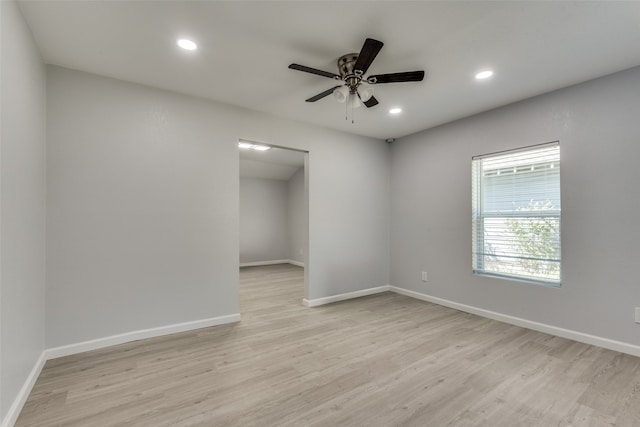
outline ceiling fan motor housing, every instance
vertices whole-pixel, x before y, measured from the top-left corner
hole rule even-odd
[[[354,66],[358,58],[359,53],[351,53],[342,56],[338,59],[337,64],[340,75],[352,92],[354,92],[359,84],[362,78],[362,73],[354,71]]]
[[[348,75],[355,74],[353,68],[356,62],[358,57],[358,53],[351,53],[342,56],[338,59],[337,64],[340,74],[343,78]]]

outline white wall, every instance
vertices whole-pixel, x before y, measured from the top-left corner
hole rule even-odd
[[[240,178],[240,263],[262,262],[289,259],[289,232],[288,209],[288,182],[283,180],[252,178]]]
[[[10,406],[16,399],[21,388],[44,350],[45,234],[45,70],[38,51],[14,1],[0,1],[1,27],[1,92],[0,111],[1,118],[0,175],[1,191],[0,206],[0,421],[7,417]]]
[[[634,322],[633,311],[640,303],[637,266],[639,257],[640,230],[638,226],[640,169],[637,164],[640,154],[640,67],[525,101],[413,135],[394,143],[391,150],[392,196],[391,284],[396,286],[463,304],[640,346],[640,325]],[[558,289],[471,275],[471,156],[556,140],[560,140],[561,152],[562,235],[562,287]],[[427,284],[420,281],[420,271],[427,269],[429,276]]]
[[[301,263],[305,261],[304,253],[308,245],[308,230],[307,221],[308,217],[305,192],[305,172],[303,166],[288,180],[288,210],[287,215],[288,219],[289,243],[289,254],[288,259]]]
[[[47,346],[53,347],[152,327],[230,314],[238,312],[238,166],[237,139],[242,138],[309,151],[310,263],[307,298],[318,298],[388,284],[389,171],[387,162],[388,146],[380,141],[324,129],[195,98],[57,67],[48,67],[48,137]]]

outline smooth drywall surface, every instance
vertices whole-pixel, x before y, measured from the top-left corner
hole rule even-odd
[[[288,192],[288,182],[281,180],[254,178],[240,178],[240,263],[261,262],[267,261],[284,260],[289,258]]]
[[[310,262],[308,298],[319,298],[388,284],[389,175],[385,142],[323,129],[209,101],[57,67],[48,67],[48,133],[47,346],[54,347],[137,330],[238,313],[239,196],[237,140],[241,138],[309,151]]]
[[[238,170],[237,137],[222,123],[235,121],[233,112],[200,100],[51,66],[48,70],[48,162],[47,315],[47,347],[54,347],[134,331],[238,313]]]
[[[633,344],[640,345],[640,325],[633,322],[634,307],[640,306],[637,266],[639,257],[640,226],[638,222],[640,169],[636,166],[640,153],[640,67],[538,97],[410,136],[393,144],[391,152],[392,236],[391,285],[468,305],[559,327]],[[474,276],[471,271],[471,156],[526,146],[556,140],[560,140],[561,160],[562,233],[562,285],[559,289],[506,280]],[[421,282],[421,271],[428,271],[428,282]]]
[[[305,180],[304,167],[295,172],[288,182],[288,216],[289,238],[289,254],[288,259],[304,264],[304,254],[308,245],[308,228],[307,223],[308,215],[306,207],[305,184]]]
[[[10,406],[14,401],[44,349],[45,271],[45,130],[46,123],[45,104],[45,68],[29,31],[14,1],[1,1],[0,5],[1,25],[1,127],[0,168],[1,174],[0,273],[0,421],[4,419]]]

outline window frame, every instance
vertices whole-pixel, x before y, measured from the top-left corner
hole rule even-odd
[[[560,205],[557,210],[553,209],[541,210],[528,210],[485,214],[482,208],[484,199],[483,172],[481,160],[522,152],[539,150],[544,148],[557,147],[560,151],[560,140],[480,155],[472,157],[472,274],[479,276],[496,278],[545,286],[555,288],[560,288],[562,283],[562,234],[561,187],[560,154],[558,150],[558,198]],[[485,223],[487,219],[511,218],[557,218],[558,266],[558,280],[539,277],[487,270],[485,269],[486,257],[492,255],[485,253]],[[533,260],[552,261],[547,259],[529,258]],[[513,258],[518,258],[511,255],[504,255]]]

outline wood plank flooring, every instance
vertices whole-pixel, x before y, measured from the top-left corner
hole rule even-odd
[[[640,359],[627,355],[517,327],[391,293],[381,294],[314,308],[302,307],[303,273],[300,267],[280,265],[241,269],[241,322],[158,338],[150,339],[48,361],[17,422],[17,427],[80,426],[374,426],[640,426]]]

